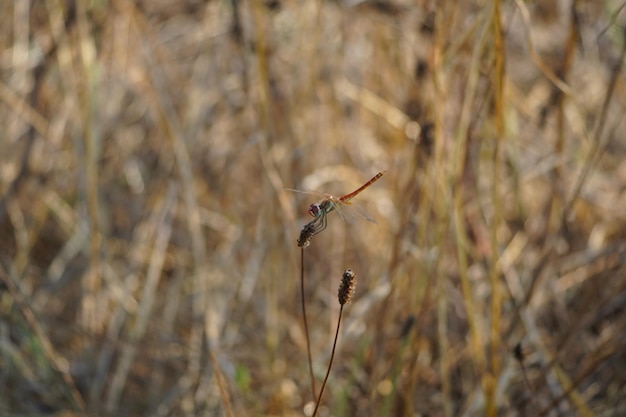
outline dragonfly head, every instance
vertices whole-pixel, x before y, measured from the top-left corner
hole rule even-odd
[[[315,203],[313,204],[311,204],[308,210],[308,212],[312,217],[317,218],[322,214],[322,209],[319,204]]]

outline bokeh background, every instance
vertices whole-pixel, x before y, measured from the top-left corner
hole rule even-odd
[[[326,370],[339,309],[335,294],[344,268],[357,272],[357,296],[344,310],[338,346],[319,416],[626,416],[626,86],[623,66],[626,43],[626,12],[621,1],[219,0],[79,0],[1,1],[0,7],[0,416],[300,416],[309,411],[312,399],[300,302],[301,252],[295,242],[317,196],[291,192],[287,188],[342,194],[355,188],[384,168],[388,173],[356,199],[378,222],[345,223],[335,212],[304,253],[304,281],[314,373],[319,387]]]

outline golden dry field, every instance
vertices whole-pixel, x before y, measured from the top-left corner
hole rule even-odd
[[[435,1],[407,0],[5,0],[0,9],[0,416],[109,417],[288,416],[428,417],[477,416],[618,417],[626,415],[626,13],[625,2],[584,0]],[[348,217],[339,210],[344,200],[330,200],[330,210],[315,220],[307,212],[310,205],[328,197],[288,190],[310,190],[342,197],[385,169],[385,175],[345,205],[359,215],[368,212],[373,221]],[[337,290],[347,267],[356,273],[356,295],[340,307]],[[296,242],[304,226],[317,233],[301,249]],[[350,298],[352,283],[343,283],[341,299]]]

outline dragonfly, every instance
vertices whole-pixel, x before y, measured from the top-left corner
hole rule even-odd
[[[315,219],[307,224],[303,230],[307,241],[325,229],[327,225],[327,215],[333,211],[337,211],[342,219],[348,223],[352,223],[360,218],[376,223],[376,222],[361,206],[351,203],[351,200],[382,177],[386,173],[386,169],[378,173],[364,184],[355,190],[342,196],[338,197],[332,195],[326,194],[325,198],[309,206],[308,213]],[[290,189],[292,191],[307,193],[307,192]]]

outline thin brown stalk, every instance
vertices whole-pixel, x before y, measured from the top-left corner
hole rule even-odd
[[[608,140],[602,141],[603,137],[608,115],[608,111],[611,104],[626,56],[626,28],[623,32],[623,41],[619,59],[613,68],[609,82],[607,86],[603,103],[594,130],[592,147],[588,155],[584,166],[576,181],[574,189],[563,211],[563,223],[571,213],[573,206],[577,199],[590,173],[595,166],[600,156],[608,144]]]
[[[329,377],[335,355],[343,309],[344,305],[350,302],[354,295],[356,284],[356,274],[350,269],[346,269],[343,274],[341,283],[338,292],[338,298],[340,305],[340,309],[330,359],[326,374],[313,412],[312,417],[315,417],[320,405],[322,396]]]
[[[542,59],[535,49],[531,33],[531,26],[532,28],[530,13],[525,3],[521,0],[514,0],[519,9],[522,17],[522,20],[526,29],[526,40],[527,46],[530,56],[539,69],[553,84],[557,88],[567,95],[574,95],[572,90],[567,83],[566,83],[557,76]]]
[[[468,76],[460,118],[456,133],[454,155],[454,171],[451,181],[454,191],[453,206],[454,230],[456,242],[456,253],[459,266],[459,276],[461,283],[464,304],[467,314],[470,333],[470,342],[472,353],[478,373],[482,376],[482,385],[489,404],[489,393],[493,391],[490,387],[495,385],[485,372],[486,366],[486,361],[480,329],[479,315],[476,310],[473,298],[473,293],[468,273],[469,265],[467,253],[468,245],[464,219],[465,188],[463,184],[463,176],[466,164],[467,148],[467,143],[471,121],[473,104],[477,93],[482,54],[487,44],[489,29],[488,21],[489,15],[489,10],[485,10],[482,19],[482,29],[473,50],[470,64],[468,70]],[[443,287],[438,291],[444,291]]]
[[[229,394],[226,385],[225,379],[222,373],[217,360],[213,346],[208,348],[209,357],[211,361],[215,375],[222,403],[222,405],[225,409],[227,417],[234,417]]]
[[[577,387],[595,371],[610,358],[618,354],[623,354],[626,349],[626,345],[623,343],[615,346],[611,345],[607,346],[601,346],[596,354],[596,357],[591,358],[573,381],[570,381],[568,387],[559,396],[555,398],[543,409],[536,414],[540,417],[547,415],[551,410],[567,397],[570,397],[572,401],[580,410],[580,415],[589,415],[588,408],[582,401],[577,391]]]
[[[490,227],[490,238],[491,254],[489,278],[491,289],[491,300],[490,313],[491,317],[490,338],[490,382],[487,386],[486,396],[487,400],[486,409],[487,416],[495,417],[497,413],[496,387],[500,372],[501,321],[502,292],[500,282],[499,261],[499,247],[498,232],[502,210],[500,200],[499,182],[501,177],[501,143],[504,139],[505,133],[504,107],[505,57],[504,38],[501,17],[500,0],[494,0],[492,19],[495,52],[494,57],[494,113],[496,132],[492,157],[492,169],[491,196],[493,207],[493,216]]]
[[[558,213],[562,209],[561,205],[563,201],[556,201],[563,198],[562,188],[563,178],[562,166],[563,162],[563,154],[565,143],[565,131],[567,124],[564,104],[566,96],[562,91],[555,88],[553,92],[555,105],[557,109],[556,138],[555,149],[558,163],[554,167],[552,200],[553,207]],[[559,74],[564,81],[571,69],[576,50],[579,30],[578,25],[578,20],[576,16],[576,1],[571,4],[569,35],[564,46],[564,56],[560,65]]]
[[[323,381],[319,395],[316,402],[315,408],[311,417],[315,417],[320,405],[322,396],[326,385],[328,380],[335,354],[338,337],[342,315],[343,309],[343,304],[340,308],[338,320],[330,358],[329,363],[325,377]]]
[[[437,225],[435,229],[435,244],[439,247],[444,247],[444,237],[448,229],[449,217],[446,207],[449,197],[442,180],[446,176],[443,161],[445,152],[444,111],[446,98],[444,73],[445,35],[443,30],[437,30],[432,51],[433,71],[433,85],[435,93],[435,103],[433,107],[435,147],[435,168],[431,172],[430,184],[433,188],[433,208],[437,215]],[[433,267],[436,275],[437,319],[437,336],[440,356],[439,369],[441,384],[443,412],[444,416],[448,417],[452,416],[451,385],[449,374],[450,363],[449,352],[449,342],[446,325],[447,319],[447,299],[445,289],[446,278],[442,266],[441,257],[437,257]],[[444,27],[443,23],[445,19],[443,6],[439,5],[436,9],[435,14],[436,28]]]
[[[300,272],[301,290],[301,303],[303,319],[305,335],[307,351],[308,362],[311,384],[312,396],[314,402],[316,399],[316,387],[312,363],[312,357],[311,353],[310,340],[306,310],[305,296],[304,289],[304,247],[301,247],[301,268]]]
[[[527,375],[525,361],[526,353],[521,343],[519,343],[514,347],[513,354],[515,358],[519,363],[522,373],[523,380],[531,396],[531,400],[534,408],[537,403],[535,393],[533,388],[529,380]]]
[[[99,140],[97,130],[94,126],[95,116],[97,110],[95,101],[97,77],[95,69],[95,48],[94,41],[90,34],[90,22],[83,2],[77,2],[77,26],[79,35],[81,66],[81,81],[85,86],[79,90],[79,97],[84,146],[84,159],[85,191],[89,224],[89,267],[83,279],[84,296],[81,302],[81,311],[83,323],[88,330],[98,332],[102,330],[101,311],[100,291],[102,284],[102,272],[101,257],[103,236],[100,216],[99,179],[100,175],[98,161],[100,157]]]

